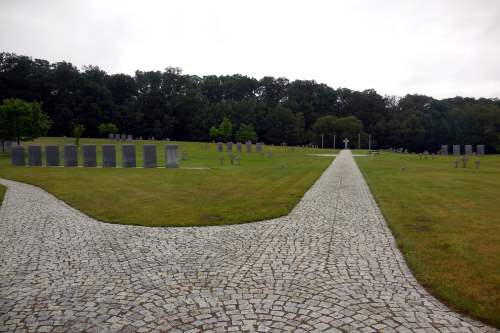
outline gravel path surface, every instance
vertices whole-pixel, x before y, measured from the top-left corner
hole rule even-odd
[[[7,180],[0,181],[9,188],[0,212],[0,331],[33,332],[207,332],[244,331],[273,332],[338,332],[345,331],[370,332],[498,332],[492,328],[452,312],[420,287],[407,267],[349,150],[342,152],[288,216],[273,220],[232,226],[193,228],[153,228],[106,224],[86,216],[39,188]]]

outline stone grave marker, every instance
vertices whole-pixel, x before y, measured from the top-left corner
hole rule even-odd
[[[223,143],[221,142],[217,142],[217,152],[223,152]]]
[[[462,162],[462,168],[467,168],[467,165],[468,159],[467,155],[464,155],[461,160]]]
[[[42,166],[42,147],[39,145],[31,145],[29,146],[28,147],[28,165],[31,166]]]
[[[143,164],[144,168],[156,168],[157,166],[157,148],[155,144],[145,144],[147,145],[143,145]]]
[[[45,147],[46,157],[46,166],[58,166],[60,165],[60,161],[59,146],[55,145],[48,145]]]
[[[348,149],[348,143],[351,141],[349,139],[345,138],[343,141],[345,146],[344,149]]]
[[[166,145],[165,146],[166,168],[177,168],[179,167],[178,160],[178,145],[176,144],[168,144]]]
[[[227,142],[227,150],[228,152],[232,152],[232,148],[233,144],[232,142]]]
[[[24,146],[20,145],[16,145],[11,147],[11,159],[12,165],[17,166],[24,166],[26,165],[25,156],[25,151]]]
[[[483,145],[477,145],[477,155],[484,155],[485,153],[485,146]]]
[[[122,167],[125,168],[135,168],[136,166],[136,146],[133,144],[126,144],[122,145]]]
[[[127,141],[133,141],[133,135],[128,135],[127,137]]]
[[[86,167],[96,167],[97,165],[96,149],[96,145],[88,144],[84,144],[86,145],[82,145],[83,161],[83,166]]]
[[[465,145],[465,155],[470,155],[468,156],[472,155],[472,145]]]
[[[447,156],[448,154],[448,149],[449,151],[448,145],[441,145],[440,155],[441,154],[443,156]]]
[[[237,142],[236,145],[238,154],[239,153],[243,152],[242,151],[242,144],[241,142]]]
[[[65,145],[64,148],[64,166],[67,167],[77,167],[78,165],[78,153],[77,146],[75,145]]]
[[[116,166],[116,146],[111,144],[102,145],[102,147],[103,167],[108,167],[115,168]]]
[[[457,156],[461,154],[461,150],[460,145],[453,145],[453,155]]]
[[[263,144],[262,142],[258,142],[257,144],[256,142],[256,152],[261,153],[262,151]]]
[[[247,141],[246,144],[246,151],[247,153],[251,153],[252,149],[252,143],[251,141]]]
[[[109,140],[113,140],[114,138],[114,134],[110,133],[108,137],[109,137]]]

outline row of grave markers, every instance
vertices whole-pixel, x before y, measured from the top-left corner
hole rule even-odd
[[[143,168],[154,168],[158,167],[157,146],[153,144],[142,145],[143,149]],[[124,144],[122,147],[122,168],[133,168],[137,167],[136,158],[136,146],[132,144]],[[117,167],[116,158],[116,146],[112,144],[104,144],[102,147],[102,167],[113,168]],[[78,147],[75,145],[65,145],[63,151],[63,167],[78,167]],[[88,144],[90,145],[82,145],[83,163],[83,167],[97,167],[97,146]],[[51,166],[56,167],[60,166],[60,159],[59,146],[55,145],[45,145],[46,166]],[[174,144],[166,144],[165,151],[166,168],[178,168],[178,145]],[[28,148],[28,153],[27,166],[42,166],[42,146],[38,145],[30,145]],[[11,157],[12,165],[17,166],[26,166],[25,147],[20,145],[11,147]]]
[[[471,145],[465,145],[464,148],[464,154],[467,155],[472,155],[473,153],[473,146]],[[459,145],[453,145],[452,149],[453,155],[461,155],[461,146]],[[479,155],[484,155],[485,153],[485,146],[483,145],[477,145],[476,150],[476,154]],[[440,154],[444,156],[448,155],[449,151],[449,149],[448,145],[442,145],[441,147]]]
[[[252,142],[248,140],[245,144],[247,153],[251,153],[252,149]],[[218,142],[216,146],[217,152],[223,152],[224,148],[224,144],[222,142]],[[264,144],[263,142],[260,142],[256,143],[256,152],[262,152],[262,147],[263,149]],[[228,152],[232,152],[233,150],[233,142],[227,142],[226,144],[226,148]],[[237,152],[241,153],[242,151],[242,145],[241,141],[236,143],[236,148]]]

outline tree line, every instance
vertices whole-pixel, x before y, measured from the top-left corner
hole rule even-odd
[[[274,144],[285,142],[290,145],[314,144],[321,145],[322,137],[325,147],[332,147],[334,135],[340,148],[340,140],[346,137],[356,144],[360,133],[363,147],[367,145],[367,135],[371,135],[372,146],[377,148],[402,147],[414,151],[437,151],[441,144],[485,144],[488,152],[500,152],[500,99],[458,97],[438,100],[426,95],[382,96],[372,89],[359,91],[343,88],[336,89],[312,80],[289,80],[285,78],[265,77],[258,79],[238,74],[200,76],[185,74],[178,68],[168,67],[162,71],[136,71],[134,76],[123,74],[109,74],[95,66],[84,66],[81,70],[68,62],[51,63],[45,60],[5,52],[0,54],[0,101],[7,99],[20,99],[33,103],[38,103],[50,120],[51,125],[47,132],[53,136],[72,136],[76,125],[85,127],[84,136],[97,137],[111,129],[136,136],[198,141],[215,140],[238,140],[248,138]]]

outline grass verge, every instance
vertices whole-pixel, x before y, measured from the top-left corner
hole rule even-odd
[[[76,208],[99,220],[114,223],[154,226],[198,226],[232,224],[269,219],[285,215],[296,205],[303,195],[332,161],[334,157],[320,157],[308,155],[320,150],[300,149],[289,150],[278,147],[265,147],[265,154],[255,153],[255,145],[252,153],[241,153],[241,165],[231,164],[228,152],[217,153],[215,144],[178,142],[180,151],[186,152],[187,160],[181,162],[181,169],[152,169],[32,167],[12,167],[7,156],[0,157],[0,177],[6,178],[39,186]],[[102,144],[116,143],[103,139],[82,139],[81,144],[98,144],[98,166],[100,162]],[[57,144],[62,146],[73,141],[61,138],[40,138],[35,144]],[[164,148],[165,142],[157,143],[159,164],[164,165],[165,161]],[[142,145],[147,141],[136,141],[138,165],[142,165]],[[117,157],[121,157],[121,144],[117,143]],[[224,164],[220,163],[219,157],[224,157]],[[122,158],[116,158],[120,164]],[[267,152],[272,152],[271,158]]]
[[[469,162],[468,168],[454,168],[452,156],[433,159],[421,160],[415,155],[386,154],[377,157],[357,158],[357,162],[365,177],[396,239],[398,245],[420,283],[452,307],[500,328],[500,215],[498,209],[500,194],[500,156],[482,156],[480,169],[475,168],[474,159]]]

